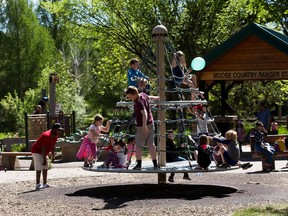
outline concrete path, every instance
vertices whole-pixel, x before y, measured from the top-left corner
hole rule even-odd
[[[67,162],[65,163],[53,163],[52,168],[48,172],[48,179],[52,179],[72,177],[77,177],[96,176],[117,174],[119,173],[108,173],[88,171],[82,169],[83,162]],[[14,171],[9,170],[6,172],[0,170],[0,183],[18,182],[23,181],[28,181],[35,180],[35,171],[29,170],[30,160],[20,160],[20,164],[23,168],[16,170],[12,170]],[[260,161],[250,161],[253,165],[253,167],[247,170],[238,169],[223,171],[219,171],[222,173],[226,172],[233,173],[246,173],[261,172],[262,166]],[[275,163],[277,171],[288,172],[288,168],[286,166],[288,160],[276,160]],[[146,165],[152,164],[152,161],[144,161],[143,164]],[[273,175],[273,171],[269,174]],[[133,166],[134,164],[130,165]]]

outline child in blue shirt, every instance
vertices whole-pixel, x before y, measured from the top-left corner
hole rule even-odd
[[[149,77],[147,76],[139,70],[139,60],[135,58],[132,58],[130,61],[130,67],[127,74],[128,82],[128,86],[134,86],[143,91],[148,91],[150,88],[150,84],[149,86],[148,81]]]

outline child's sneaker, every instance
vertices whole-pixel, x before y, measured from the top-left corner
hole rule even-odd
[[[133,169],[134,170],[141,170],[141,166],[140,165],[136,165]]]
[[[102,164],[102,168],[109,168],[109,167],[105,162]]]
[[[243,170],[245,170],[250,168],[254,165],[250,163],[245,163],[241,166]]]
[[[42,189],[44,189],[50,187],[50,185],[46,184],[44,184],[39,187]]]
[[[174,178],[170,176],[168,179],[169,182],[174,182]]]
[[[184,175],[183,178],[183,179],[187,180],[191,180],[191,179],[188,175]]]
[[[228,164],[223,163],[223,164],[220,165],[219,168],[226,168],[227,169],[232,167]]]
[[[271,168],[267,168],[263,171],[267,172],[271,172],[273,170]]]
[[[41,189],[42,185],[40,183],[36,185],[35,188],[36,191]]]
[[[156,170],[160,169],[161,168],[157,166],[153,166],[153,169]]]
[[[202,170],[202,166],[201,168],[198,164],[194,169],[197,170]]]

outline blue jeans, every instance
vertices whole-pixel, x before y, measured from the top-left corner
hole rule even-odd
[[[272,164],[274,152],[275,152],[274,148],[270,148],[270,151],[265,148],[264,148],[259,144],[255,144],[254,147],[257,153],[258,152],[259,152],[265,155],[266,156],[267,156],[266,162],[270,164]]]

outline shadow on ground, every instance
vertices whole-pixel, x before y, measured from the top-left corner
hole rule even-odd
[[[70,194],[66,194],[66,196],[82,197],[87,197],[101,199],[107,204],[101,209],[94,209],[92,210],[113,209],[125,207],[127,202],[140,200],[159,199],[173,199],[190,200],[194,200],[201,199],[205,197],[222,198],[230,196],[230,194],[234,193],[238,191],[238,189],[233,187],[214,185],[193,185],[171,184],[138,184],[134,185],[117,185],[83,189]]]

